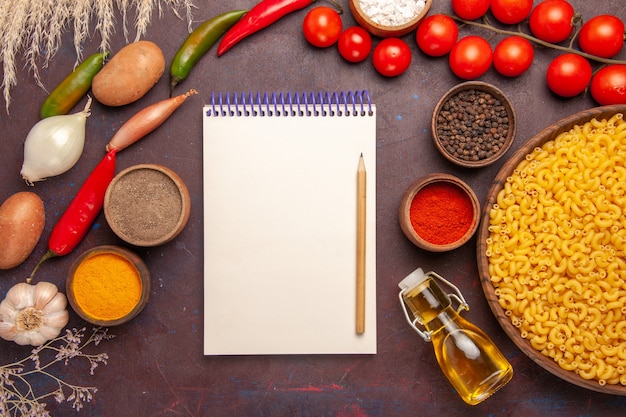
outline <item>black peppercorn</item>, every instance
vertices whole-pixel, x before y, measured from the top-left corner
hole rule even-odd
[[[436,129],[438,138],[443,148],[454,157],[466,161],[478,161],[489,158],[498,152],[504,145],[508,132],[509,126],[508,115],[506,109],[499,99],[484,91],[471,89],[461,91],[450,97],[442,107],[437,117]]]

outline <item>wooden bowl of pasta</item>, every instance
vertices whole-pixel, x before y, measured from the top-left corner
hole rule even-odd
[[[531,359],[546,370],[566,381],[590,390],[617,395],[626,395],[626,220],[626,140],[619,140],[626,135],[626,104],[593,108],[570,116],[541,131],[513,154],[494,179],[484,206],[477,241],[477,257],[481,284],[491,310],[509,337]]]

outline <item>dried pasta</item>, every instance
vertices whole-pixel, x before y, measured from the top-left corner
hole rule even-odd
[[[596,119],[576,126],[531,151],[506,180],[489,212],[489,233],[486,244],[490,278],[501,306],[513,324],[534,349],[551,358],[563,369],[577,373],[582,379],[595,380],[599,384],[626,384],[626,216],[626,124],[621,113],[605,119]]]

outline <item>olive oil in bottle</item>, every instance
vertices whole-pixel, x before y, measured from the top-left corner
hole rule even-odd
[[[511,380],[513,373],[512,367],[488,336],[479,328],[459,315],[460,309],[469,309],[459,290],[452,284],[433,272],[425,273],[419,267],[400,282],[400,301],[408,322],[426,342],[432,341],[437,360],[444,374],[466,403],[475,405],[483,401]],[[433,278],[437,278],[455,290],[457,294],[446,294]],[[451,297],[459,302],[458,310],[452,307]],[[417,324],[424,326],[425,331],[418,328]]]

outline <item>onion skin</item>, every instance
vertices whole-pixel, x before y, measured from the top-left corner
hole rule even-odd
[[[90,115],[91,98],[89,97],[84,109],[80,112],[67,115],[60,115],[48,117],[41,120],[31,128],[24,143],[24,160],[20,174],[27,184],[32,186],[34,182],[45,180],[46,178],[56,176],[64,173],[73,167],[81,157],[84,148],[86,125],[86,120]]]
[[[191,89],[187,93],[155,103],[143,109],[130,118],[115,134],[106,147],[106,151],[108,152],[114,149],[120,151],[126,148],[153,131],[167,120],[173,113],[190,95],[197,94],[197,90]]]

